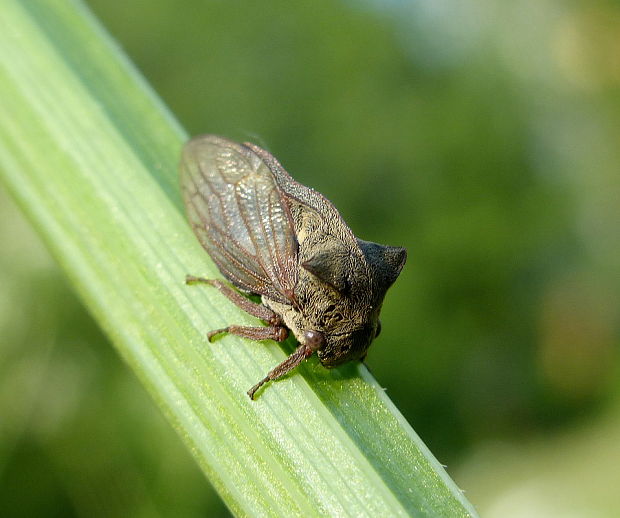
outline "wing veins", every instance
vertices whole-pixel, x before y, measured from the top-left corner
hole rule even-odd
[[[182,187],[190,221],[195,234],[223,273],[229,280],[246,291],[265,295],[274,300],[295,304],[294,288],[297,281],[297,243],[290,209],[273,173],[261,156],[246,146],[240,145],[219,137],[205,136],[198,137],[186,145],[182,165]]]

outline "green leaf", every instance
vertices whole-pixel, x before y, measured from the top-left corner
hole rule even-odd
[[[353,365],[327,372],[313,359],[286,378],[271,385],[252,403],[244,392],[290,352],[291,345],[259,344],[229,336],[209,345],[205,332],[228,323],[255,323],[213,289],[183,284],[186,273],[216,277],[217,271],[196,240],[184,218],[177,182],[177,160],[186,135],[125,57],[81,4],[64,0],[4,0],[0,12],[0,176],[25,211],[112,342],[151,393],[231,510],[238,515],[285,516],[475,516],[474,510],[364,367]]]

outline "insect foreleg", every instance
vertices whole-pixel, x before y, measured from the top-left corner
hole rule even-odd
[[[314,351],[312,347],[306,344],[301,344],[289,357],[269,372],[265,378],[251,388],[247,393],[252,401],[256,392],[261,386],[268,382],[276,379],[284,375],[296,367],[304,360],[312,355]]]

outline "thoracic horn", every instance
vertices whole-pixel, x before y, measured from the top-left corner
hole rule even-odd
[[[374,272],[378,285],[383,287],[385,290],[394,283],[401,271],[407,259],[407,250],[402,247],[393,247],[365,241],[358,239],[358,243],[369,265]]]

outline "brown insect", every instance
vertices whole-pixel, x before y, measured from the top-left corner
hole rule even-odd
[[[187,276],[186,283],[206,283],[216,288],[244,311],[268,323],[267,327],[228,326],[208,333],[209,340],[219,333],[230,333],[255,340],[285,340],[291,330],[300,344],[291,355],[248,391],[251,400],[262,385],[283,376],[315,352],[324,366],[331,367],[353,360],[363,360],[372,341],[380,332],[379,314],[385,293],[398,276],[406,260],[406,249],[399,247],[390,247],[357,239],[331,203],[319,193],[294,181],[274,157],[259,147],[250,143],[240,144],[212,134],[193,138],[184,148],[180,169],[180,180],[188,218],[197,237],[225,277],[242,292],[261,295],[262,304],[255,303],[222,281],[191,276]]]

